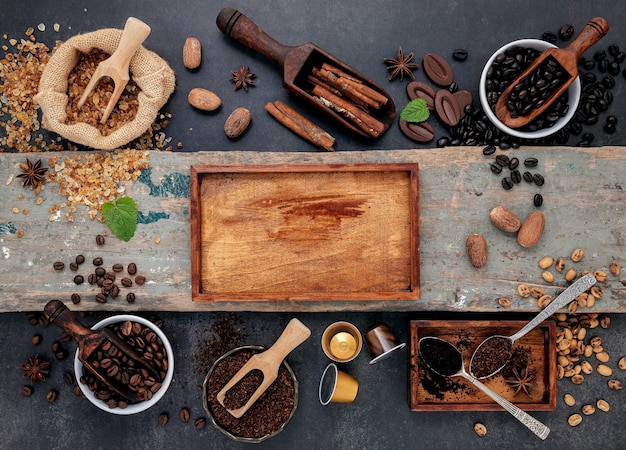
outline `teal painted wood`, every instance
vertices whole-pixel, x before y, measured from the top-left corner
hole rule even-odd
[[[43,203],[37,206],[34,194],[19,185],[17,164],[25,159],[25,155],[2,153],[0,159],[0,311],[41,311],[48,300],[55,298],[68,302],[72,293],[79,293],[83,300],[72,308],[78,310],[145,311],[199,311],[222,310],[295,311],[368,310],[484,312],[508,311],[525,312],[538,311],[536,300],[519,298],[517,287],[519,283],[542,287],[553,296],[565,287],[564,275],[554,271],[556,280],[552,285],[543,281],[537,262],[542,256],[565,257],[567,269],[607,271],[613,259],[626,267],[626,196],[625,189],[626,147],[581,148],[524,148],[507,151],[522,160],[532,155],[541,162],[535,171],[544,174],[547,183],[540,188],[523,182],[510,191],[503,190],[498,176],[491,173],[488,159],[477,146],[440,149],[320,153],[218,152],[175,153],[151,152],[151,167],[138,181],[127,186],[127,193],[137,201],[140,217],[136,235],[127,244],[110,235],[102,248],[95,245],[95,236],[107,231],[106,225],[75,214],[76,219],[72,224],[61,215],[51,220],[48,208],[63,201],[63,197],[53,192],[55,184],[50,182],[42,192]],[[420,169],[420,209],[421,299],[416,301],[375,301],[193,302],[191,296],[189,189],[189,169],[192,164],[374,163],[372,162],[418,162]],[[86,283],[79,286],[71,281],[77,272],[86,276],[93,268],[90,261],[97,256],[103,257],[106,265],[135,262],[148,283],[121,292],[135,292],[137,300],[131,305],[121,296],[101,305],[94,300],[97,290]],[[489,222],[489,210],[498,205],[508,206],[522,219],[535,208],[532,201],[535,192],[544,196],[545,232],[539,243],[531,249],[520,248],[514,235],[506,235]],[[599,312],[626,312],[626,290],[619,276],[610,275],[606,283],[600,283],[604,294],[591,311]],[[465,238],[472,233],[483,233],[489,245],[489,261],[483,269],[475,269],[469,264],[465,252]],[[77,254],[83,254],[88,261],[75,273],[67,267]],[[578,246],[586,252],[583,260],[576,264],[569,260],[570,252]],[[58,260],[66,262],[66,269],[58,274],[51,266]],[[497,304],[500,297],[510,298],[512,305],[506,309]],[[37,158],[62,157],[73,153],[37,154]],[[15,233],[24,230],[22,239]]]

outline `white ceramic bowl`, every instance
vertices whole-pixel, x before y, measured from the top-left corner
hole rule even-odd
[[[84,384],[80,382],[83,371],[83,365],[78,359],[78,349],[74,359],[74,366],[76,379],[81,390],[88,400],[97,407],[109,413],[120,415],[132,415],[147,410],[161,399],[167,390],[172,380],[174,369],[174,363],[173,350],[169,341],[164,333],[153,323],[148,320],[138,316],[132,315],[116,315],[107,318],[94,325],[92,329],[96,330],[115,323],[127,321],[137,322],[152,329],[159,337],[163,343],[167,353],[168,363],[168,369],[164,380],[160,389],[154,394],[150,400],[128,405],[126,408],[110,408],[104,401],[97,399],[92,391]]]
[[[497,50],[488,60],[483,69],[480,80],[479,91],[479,96],[481,105],[485,113],[491,122],[498,128],[507,134],[521,138],[532,139],[537,139],[545,137],[555,133],[567,125],[574,115],[578,106],[581,94],[581,88],[580,77],[577,77],[568,88],[568,101],[569,109],[566,115],[558,120],[552,127],[544,128],[534,131],[524,131],[508,127],[500,121],[491,109],[487,100],[486,86],[487,74],[489,69],[498,55],[510,48],[516,46],[536,49],[542,52],[549,48],[556,48],[556,46],[546,41],[535,39],[522,39],[508,43]]]

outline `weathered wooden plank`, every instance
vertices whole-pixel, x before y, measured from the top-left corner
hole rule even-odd
[[[536,302],[516,295],[518,282],[544,286],[550,294],[560,289],[543,282],[537,262],[543,255],[568,256],[576,246],[585,249],[585,258],[575,266],[566,257],[567,265],[579,269],[606,270],[613,259],[625,265],[626,195],[623,188],[626,147],[581,148],[525,148],[508,151],[522,160],[531,155],[541,160],[537,171],[545,175],[546,184],[540,188],[522,183],[509,192],[501,188],[499,178],[491,173],[479,147],[440,149],[319,153],[213,152],[179,153],[151,152],[151,169],[137,182],[128,186],[127,193],[137,200],[142,217],[136,235],[128,244],[110,236],[105,246],[96,247],[94,236],[107,230],[103,224],[79,216],[70,224],[61,216],[50,222],[48,208],[63,199],[52,192],[54,184],[50,183],[43,192],[44,203],[36,205],[33,193],[25,190],[15,181],[5,184],[10,176],[19,173],[16,166],[25,155],[0,154],[0,194],[3,206],[0,211],[0,311],[40,310],[51,297],[67,301],[73,291],[83,295],[83,300],[75,309],[202,311],[213,310],[307,311],[335,310],[499,311],[497,299],[503,296],[512,299],[511,311],[537,311]],[[420,193],[421,299],[416,301],[284,302],[192,302],[190,286],[189,189],[189,169],[192,164],[294,164],[371,163],[418,162],[420,169]],[[55,273],[51,264],[56,260],[71,261],[78,254],[84,254],[89,262],[95,256],[103,256],[105,264],[135,262],[150,281],[135,291],[138,300],[132,305],[118,297],[101,306],[92,299],[96,291],[89,285],[76,286],[72,281],[74,272]],[[524,249],[510,236],[494,228],[487,217],[490,209],[499,204],[506,205],[523,218],[534,209],[532,198],[539,191],[545,199],[546,230],[537,247]],[[610,276],[602,286],[605,294],[594,306],[595,311],[626,312],[626,290],[618,277]],[[464,245],[466,236],[474,231],[486,235],[490,251],[489,263],[482,270],[473,269],[466,259]],[[40,154],[43,158],[64,157],[70,153]],[[563,276],[557,273],[557,284],[564,286]],[[18,238],[15,232],[24,229],[24,237]]]

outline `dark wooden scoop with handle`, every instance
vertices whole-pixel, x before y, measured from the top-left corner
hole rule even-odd
[[[114,378],[107,376],[106,371],[94,365],[92,356],[105,342],[109,341],[126,355],[130,360],[134,361],[136,367],[140,367],[146,370],[155,380],[162,381],[157,371],[144,360],[122,339],[109,329],[105,327],[98,330],[93,330],[84,326],[66,306],[62,301],[52,299],[44,308],[44,312],[48,317],[50,322],[55,324],[71,336],[78,344],[78,358],[86,368],[113,391],[122,396],[130,402],[135,403],[145,400],[138,393]]]
[[[495,106],[495,114],[502,123],[511,128],[520,128],[531,122],[545,111],[570,85],[576,78],[578,74],[578,61],[581,55],[590,47],[596,43],[607,33],[609,28],[606,20],[599,16],[590,20],[571,44],[565,48],[550,48],[543,52],[520,76],[515,79],[499,98]],[[515,86],[532,74],[544,62],[549,58],[554,58],[569,76],[559,86],[543,103],[539,108],[535,108],[527,115],[512,117],[507,105],[509,97]]]
[[[219,403],[226,408],[229,413],[236,418],[240,418],[260,397],[277,378],[280,366],[287,355],[309,337],[311,332],[302,322],[295,318],[290,321],[285,329],[274,345],[264,352],[253,355],[244,365],[219,392],[216,397]],[[260,370],[263,374],[263,380],[257,389],[249,398],[245,405],[236,409],[228,409],[224,404],[226,393],[253,370]]]
[[[373,138],[381,136],[390,126],[393,122],[395,117],[395,106],[391,97],[379,86],[373,81],[311,42],[295,46],[286,46],[271,37],[247,17],[237,10],[232,8],[223,8],[218,15],[216,22],[218,27],[223,33],[249,48],[258,52],[278,64],[283,70],[283,85],[290,91],[333,119],[364,137]],[[340,114],[336,110],[320,101],[312,92],[312,87],[309,78],[315,68],[321,67],[325,63],[330,64],[374,91],[385,99],[382,106],[369,112],[382,125],[375,133],[371,133],[356,125],[354,120],[350,120],[349,113]]]

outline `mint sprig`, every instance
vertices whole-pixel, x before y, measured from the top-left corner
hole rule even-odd
[[[430,114],[427,104],[425,100],[421,98],[415,98],[408,103],[402,110],[400,114],[400,120],[405,120],[403,121],[417,123],[425,121],[429,118]]]
[[[102,205],[102,215],[107,225],[116,236],[123,241],[128,242],[133,237],[136,230],[138,217],[138,210],[135,201],[129,197],[122,197],[112,202],[107,202]]]

